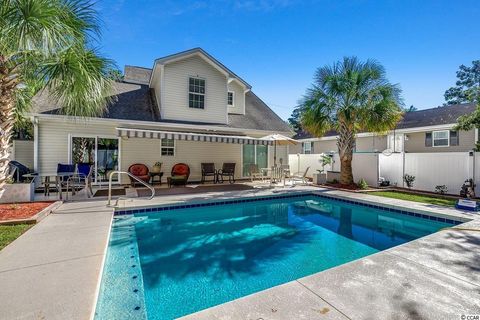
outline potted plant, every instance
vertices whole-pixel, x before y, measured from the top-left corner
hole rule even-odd
[[[318,173],[317,173],[313,175],[314,181],[314,183],[319,184],[325,184],[327,181],[327,174],[325,171],[325,166],[333,164],[332,163],[332,157],[324,154],[319,161],[320,161],[322,166],[322,170],[317,170]]]
[[[158,162],[158,160],[153,166],[151,172],[154,173],[160,173],[161,171],[162,162]]]
[[[405,174],[404,177],[404,181],[408,189],[411,189],[413,186],[413,184],[415,180],[415,176],[407,174]]]

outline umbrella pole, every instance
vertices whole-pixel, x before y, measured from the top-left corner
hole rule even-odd
[[[274,145],[274,167],[276,167],[276,147],[277,143],[275,140]]]

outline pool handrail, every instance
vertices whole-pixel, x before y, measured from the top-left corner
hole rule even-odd
[[[119,178],[120,174],[125,174],[137,181],[148,188],[151,192],[151,196],[147,198],[150,200],[155,196],[155,190],[152,186],[129,172],[123,171],[113,171],[109,173],[108,198],[107,206],[111,206],[112,190],[112,178],[116,173]],[[116,199],[115,208],[118,204],[119,199],[128,199],[120,197]]]

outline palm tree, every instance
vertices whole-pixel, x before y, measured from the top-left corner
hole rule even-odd
[[[55,99],[63,106],[62,113],[73,116],[82,117],[96,116],[102,113],[109,102],[112,91],[112,81],[105,76],[114,67],[112,61],[100,56],[93,46],[99,38],[99,20],[91,0],[1,0],[0,5],[0,152],[0,197],[7,177],[12,129],[16,120],[30,108],[32,96],[44,89],[51,98]]]
[[[352,161],[356,133],[360,131],[383,132],[393,128],[402,117],[402,101],[400,97],[401,91],[397,85],[390,84],[386,78],[385,71],[381,65],[374,61],[370,60],[362,62],[355,57],[346,57],[341,61],[337,62],[332,65],[319,68],[316,72],[313,85],[307,92],[302,101],[302,115],[301,119],[302,125],[306,130],[318,137],[323,135],[330,130],[336,130],[338,134],[337,143],[341,164],[341,174],[340,183],[347,185],[353,184]]]

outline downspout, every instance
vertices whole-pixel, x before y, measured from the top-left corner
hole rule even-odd
[[[39,169],[39,138],[38,123],[39,121],[37,117],[32,117],[33,128],[34,148],[33,153],[34,151],[34,172],[38,173]],[[34,179],[35,183],[35,187],[37,187],[40,182],[38,179]]]
[[[39,158],[38,160],[39,144],[38,125],[38,119],[37,117],[33,117],[32,120],[33,125],[34,145],[34,172],[38,172],[39,168]]]

